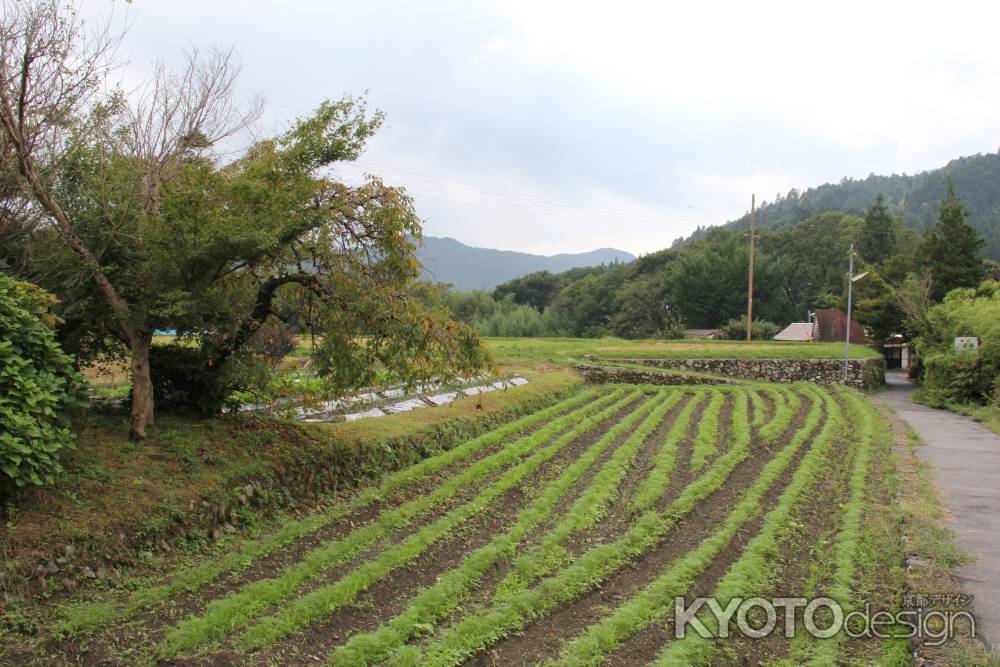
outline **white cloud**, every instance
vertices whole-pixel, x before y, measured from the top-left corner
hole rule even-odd
[[[429,235],[450,235],[466,242],[538,252],[572,251],[612,245],[635,252],[656,250],[701,224],[737,217],[747,208],[751,191],[771,200],[776,192],[875,173],[909,172],[935,167],[958,155],[994,150],[1000,143],[1000,54],[994,47],[1000,7],[985,3],[860,2],[814,3],[493,2],[246,3],[177,1],[133,4],[134,25],[124,49],[140,67],[161,56],[175,60],[186,46],[235,45],[245,65],[247,91],[262,91],[272,103],[263,129],[275,131],[325,98],[368,90],[372,105],[387,111],[388,127],[374,142],[364,162],[414,192]],[[86,11],[104,11],[95,2]]]

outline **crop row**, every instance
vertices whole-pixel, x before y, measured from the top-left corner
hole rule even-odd
[[[718,422],[725,399],[725,395],[720,392],[713,392],[699,424],[698,431],[693,444],[691,459],[691,469],[696,472],[703,468],[707,458],[717,452],[716,442],[719,436]]]
[[[794,390],[790,391],[783,388],[769,388],[767,392],[775,402],[775,412],[769,421],[760,428],[759,435],[762,440],[767,443],[773,443],[786,431],[799,412],[800,401],[798,392]]]
[[[663,495],[667,490],[670,476],[675,467],[677,447],[687,434],[691,419],[699,406],[703,404],[707,397],[705,391],[696,391],[678,415],[671,426],[660,449],[657,453],[652,470],[642,483],[631,501],[631,507],[634,512],[642,512],[651,508]]]
[[[393,655],[393,664],[422,665],[450,665],[458,663],[501,638],[524,627],[533,620],[597,585],[612,573],[633,560],[661,541],[680,519],[721,486],[738,464],[747,458],[750,451],[749,418],[745,396],[734,405],[732,424],[732,446],[710,464],[706,471],[691,483],[662,511],[649,510],[639,516],[624,534],[616,540],[593,547],[554,574],[543,579],[535,586],[466,616],[444,629],[425,646],[406,646]]]
[[[169,657],[216,639],[248,622],[270,606],[295,594],[304,583],[330,569],[346,562],[395,529],[403,526],[443,505],[464,488],[482,481],[485,476],[526,456],[530,457],[510,468],[472,500],[451,510],[431,524],[416,532],[402,544],[392,547],[364,565],[365,573],[351,582],[369,581],[400,563],[415,557],[431,544],[474,515],[493,499],[516,484],[588,430],[612,417],[637,397],[638,392],[614,391],[576,412],[571,413],[497,451],[448,479],[431,493],[382,513],[376,521],[313,550],[302,560],[277,577],[255,581],[239,591],[209,603],[203,615],[190,617],[169,631],[160,647],[160,657]],[[576,425],[546,446],[541,446],[572,424]]]
[[[761,512],[761,500],[786,470],[822,420],[822,404],[814,399],[803,425],[781,451],[765,465],[753,484],[744,491],[739,501],[714,533],[701,542],[699,546],[674,562],[640,592],[631,597],[611,613],[586,629],[566,644],[558,659],[552,660],[549,664],[570,665],[599,665],[606,656],[627,639],[649,625],[660,622],[672,612],[674,598],[687,590],[696,577],[700,575],[725,548],[745,525]],[[803,465],[818,452],[815,445],[803,460]]]
[[[390,571],[412,561],[427,549],[429,545],[452,532],[459,523],[487,510],[490,504],[504,492],[516,485],[558,451],[559,447],[551,446],[540,451],[522,465],[524,470],[515,474],[513,470],[460,510],[455,510],[410,537],[398,546],[390,548],[373,560],[369,560],[333,584],[316,589],[270,617],[262,619],[237,639],[236,643],[243,648],[256,649],[266,646],[316,621],[352,601],[358,593],[381,579]],[[649,399],[639,408],[614,425],[599,441],[601,446],[596,449],[592,446],[593,458],[631,430],[655,405],[655,399]]]
[[[564,427],[580,416],[593,411],[598,390],[585,390],[546,408],[511,422],[446,451],[389,475],[378,485],[359,492],[345,501],[336,503],[326,511],[284,523],[280,528],[264,537],[247,542],[240,548],[218,558],[208,559],[195,566],[175,571],[168,576],[166,583],[137,589],[124,602],[106,601],[64,606],[60,631],[71,634],[89,631],[105,624],[126,618],[180,593],[194,591],[227,573],[244,570],[254,562],[326,526],[349,517],[400,490],[445,468],[464,461],[512,436],[517,435],[546,422],[563,412],[572,411],[557,422]]]
[[[857,554],[861,530],[861,520],[865,505],[868,474],[875,434],[875,416],[873,407],[853,392],[843,392],[860,440],[857,454],[854,460],[848,485],[849,498],[844,508],[840,529],[835,540],[834,553],[834,576],[827,594],[841,604],[846,615],[852,608]],[[813,642],[813,655],[807,664],[811,667],[832,667],[837,663],[838,651],[842,638],[840,633],[826,640]]]
[[[637,416],[637,410],[608,432],[573,464],[555,481],[549,484],[530,506],[519,514],[515,523],[506,533],[496,536],[491,542],[467,555],[459,566],[441,575],[435,584],[418,592],[402,613],[373,631],[356,635],[332,653],[328,662],[333,665],[371,664],[382,659],[417,633],[429,631],[435,622],[454,611],[472,587],[478,584],[485,572],[500,560],[512,556],[520,541],[550,515],[572,485],[594,464],[607,448],[629,431]],[[674,390],[667,394],[660,392],[657,396],[658,404],[614,451],[606,464],[595,475],[578,499],[566,513],[560,525],[589,525],[600,516],[601,509],[614,493],[625,471],[642,445],[659,425],[665,416],[684,396],[682,391]]]
[[[806,498],[808,492],[826,466],[827,454],[836,438],[844,433],[844,421],[838,402],[826,390],[816,390],[821,394],[828,419],[773,509],[767,514],[762,529],[748,544],[739,558],[718,583],[712,595],[724,609],[730,600],[737,597],[749,597],[758,593],[772,578],[781,537],[788,529],[794,512]],[[667,644],[653,663],[657,667],[681,665],[702,665],[709,664],[719,646],[718,642],[689,630],[684,638]],[[718,622],[711,614],[698,615],[701,621],[710,632],[718,631]]]

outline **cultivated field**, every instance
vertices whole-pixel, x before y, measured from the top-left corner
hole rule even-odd
[[[906,660],[906,645],[837,638],[820,641],[800,631],[795,638],[704,640],[693,633],[675,640],[671,623],[675,596],[829,595],[850,607],[863,599],[892,610],[898,582],[890,576],[899,559],[881,503],[888,502],[884,474],[890,437],[886,424],[860,394],[805,385],[773,386],[747,384],[716,387],[645,387],[585,388],[550,406],[391,475],[321,513],[308,515],[240,544],[227,554],[103,598],[62,607],[58,638],[44,645],[45,661],[93,664],[268,664],[393,665],[514,664],[756,664],[765,658],[791,665]]]

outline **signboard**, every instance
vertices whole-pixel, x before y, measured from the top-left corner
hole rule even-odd
[[[955,352],[960,353],[969,352],[974,353],[978,351],[979,341],[979,337],[971,336],[967,336],[965,337],[955,337],[954,342]]]

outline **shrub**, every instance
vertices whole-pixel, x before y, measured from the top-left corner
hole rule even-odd
[[[725,339],[734,340],[745,340],[747,328],[747,317],[744,315],[739,318],[730,320],[720,328],[721,337]],[[752,331],[752,338],[762,340],[771,339],[782,330],[777,324],[764,320],[754,320]]]
[[[928,355],[924,359],[924,400],[933,407],[944,407],[950,403],[975,403],[982,404],[991,400],[994,390],[995,370],[981,354],[945,352]]]
[[[506,300],[498,305],[496,310],[490,316],[472,321],[472,326],[480,335],[487,336],[514,337],[542,337],[558,335],[558,328],[550,311],[543,313],[528,305],[515,305],[512,301]]]
[[[72,358],[63,351],[57,342],[53,328],[58,320],[50,311],[57,299],[38,287],[0,274],[0,488],[30,484],[39,485],[52,482],[55,474],[62,470],[59,460],[60,450],[73,446],[74,438],[64,410],[76,397],[83,382],[74,368]]]
[[[253,372],[261,372],[260,364],[249,364],[239,355],[229,360],[224,368],[218,369],[211,366],[211,356],[201,348],[173,344],[169,345],[153,345],[150,351],[150,368],[153,381],[154,399],[158,410],[209,415],[220,413],[232,393],[244,389],[250,384],[249,377]]]

